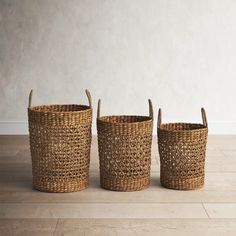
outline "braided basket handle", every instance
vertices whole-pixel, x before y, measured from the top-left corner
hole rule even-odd
[[[161,108],[159,108],[158,113],[158,120],[157,127],[159,128],[161,126],[162,118],[162,113]]]
[[[151,99],[148,99],[149,107],[149,115],[152,119],[153,117],[153,107]]]
[[[208,128],[208,124],[205,110],[204,108],[201,108],[201,112],[202,116],[203,124],[206,128]]]
[[[89,90],[86,89],[85,91],[88,99],[90,109],[91,107],[92,109],[92,100],[91,95],[89,91]]]
[[[32,98],[33,94],[33,90],[32,88],[29,94],[28,104],[28,108],[31,108]]]

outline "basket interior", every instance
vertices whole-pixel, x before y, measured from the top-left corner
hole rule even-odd
[[[161,124],[161,126],[159,128],[163,130],[170,131],[187,131],[200,129],[207,128],[202,124],[185,123],[167,123],[165,124]]]
[[[84,111],[90,109],[90,107],[85,105],[67,104],[69,105],[65,104],[67,105],[44,105],[32,107],[30,109],[37,112],[54,112],[52,113],[61,112],[73,112]]]
[[[99,118],[100,121],[112,123],[137,123],[141,122],[150,121],[152,120],[152,118],[147,116],[138,116],[132,115],[128,116],[130,115],[118,116],[119,115],[115,116],[104,116]]]

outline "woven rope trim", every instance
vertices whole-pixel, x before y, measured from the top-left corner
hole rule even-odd
[[[61,182],[56,182],[40,181],[36,178],[33,179],[33,184],[34,188],[40,191],[47,192],[59,192],[63,193],[68,192],[73,192],[77,191],[82,190],[88,187],[89,182],[88,181],[88,176],[87,178],[75,181]]]
[[[55,126],[60,125],[64,125],[73,126],[73,124],[77,125],[79,123],[85,123],[92,122],[92,110],[90,107],[82,105],[75,105],[71,104],[73,105],[53,105],[37,106],[29,108],[28,109],[28,113],[29,119],[32,123],[36,124],[38,123],[41,125]]]
[[[179,190],[192,190],[200,188],[204,186],[204,175],[203,175],[199,177],[189,179],[185,178],[181,179],[171,178],[169,176],[161,174],[161,182],[162,186],[163,186],[167,188]]]
[[[152,118],[144,116],[105,116],[97,118],[97,127],[99,130],[103,130],[103,132],[109,133],[113,133],[117,135],[136,135],[141,134],[150,133],[150,129],[152,130],[153,125],[153,121]]]
[[[124,192],[133,191],[138,191],[146,188],[149,187],[150,183],[150,176],[142,178],[133,179],[129,179],[125,178],[124,179],[118,178],[111,178],[108,176],[101,176],[101,186],[106,189],[116,191],[126,191]]]

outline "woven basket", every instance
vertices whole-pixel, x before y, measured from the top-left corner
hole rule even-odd
[[[118,191],[135,191],[143,189],[149,186],[150,180],[151,150],[153,122],[153,110],[151,100],[149,100],[149,116],[106,116],[100,117],[100,99],[98,103],[97,124],[99,155],[100,169],[100,182],[102,187],[106,189]]]
[[[199,188],[204,185],[204,177],[205,173],[204,169],[205,163],[205,156],[208,131],[207,119],[206,116],[205,111],[202,107],[202,114],[203,124],[179,123],[171,123],[161,124],[161,109],[159,109],[158,120],[158,144],[161,166],[161,183],[164,187],[173,189],[182,190],[190,190]]]
[[[84,189],[88,186],[89,170],[90,157],[91,135],[92,111],[91,98],[90,94],[86,89],[86,93],[89,101],[89,106],[72,104],[70,105],[53,105],[31,106],[32,94],[32,89],[29,98],[28,116],[30,140],[30,145],[33,173],[33,185],[35,189],[47,192],[72,192]]]

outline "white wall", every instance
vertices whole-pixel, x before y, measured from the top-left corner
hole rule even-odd
[[[99,96],[102,100],[102,114],[123,114],[127,113],[147,114],[148,110],[147,98],[152,98],[156,110],[161,106],[163,110],[163,121],[200,121],[200,107],[205,106],[207,113],[211,134],[236,134],[236,1],[232,0],[98,0],[39,0],[0,0],[0,133],[22,133],[27,132],[26,124],[27,118],[26,108],[29,90],[35,88],[33,104],[54,103],[87,103],[84,92],[84,88],[90,88],[95,104]]]

